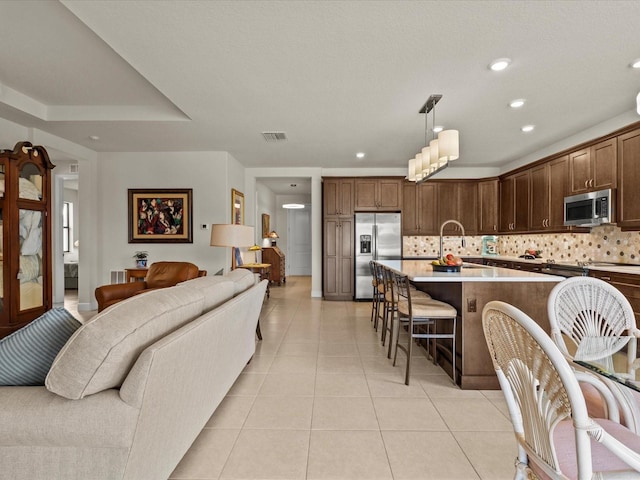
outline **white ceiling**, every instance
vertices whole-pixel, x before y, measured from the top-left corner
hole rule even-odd
[[[639,1],[195,1],[114,1],[0,1],[0,116],[24,125],[32,126],[98,151],[228,151],[246,167],[402,167],[424,144],[425,116],[417,113],[431,93],[444,94],[436,109],[436,123],[460,130],[462,152],[457,166],[481,167],[504,165],[583,130],[635,109],[635,98],[640,88],[640,71],[629,68],[629,63],[640,56]],[[505,72],[493,73],[486,66],[497,57],[510,57],[514,62]],[[269,144],[262,137],[262,131],[285,131],[289,141]],[[528,99],[525,107],[515,112],[506,105],[518,96]],[[535,132],[525,135],[519,130],[523,124],[536,124]],[[357,151],[367,152],[363,161],[354,158]]]

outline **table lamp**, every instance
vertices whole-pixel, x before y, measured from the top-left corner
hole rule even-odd
[[[272,231],[268,233],[267,237],[271,239],[271,244],[272,246],[276,246],[276,239],[280,237],[279,236],[275,231]]]
[[[248,247],[254,245],[254,227],[250,226],[230,224],[212,224],[211,237],[210,246],[217,246],[232,247],[232,265],[231,269],[234,270],[242,261],[239,251],[239,247]]]
[[[258,264],[257,259],[257,251],[261,251],[262,249],[262,247],[256,244],[255,244],[249,248],[249,252],[250,251],[254,252],[254,262],[252,262]]]

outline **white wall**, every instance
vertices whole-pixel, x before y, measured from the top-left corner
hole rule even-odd
[[[255,181],[255,202],[256,206],[255,211],[256,243],[264,247],[271,245],[271,241],[266,238],[262,238],[262,214],[268,214],[270,217],[270,230],[274,230],[279,233],[278,230],[276,214],[276,195],[267,187],[259,181]]]
[[[7,149],[12,150],[16,143],[30,139],[30,129],[1,118],[0,119],[0,149]]]
[[[210,246],[210,224],[215,223],[229,223],[231,219],[231,188],[244,190],[244,172],[242,166],[225,152],[139,152],[133,153],[103,153],[99,155],[98,169],[99,183],[97,221],[98,226],[99,284],[109,283],[111,270],[120,270],[134,266],[133,253],[138,250],[149,251],[149,261],[189,261],[213,274],[220,269],[228,270],[231,264],[231,249]],[[129,188],[191,188],[193,192],[193,243],[128,243],[128,192]]]

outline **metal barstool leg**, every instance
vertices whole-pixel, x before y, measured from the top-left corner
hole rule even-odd
[[[456,377],[456,336],[457,332],[456,329],[457,317],[453,317],[453,324],[452,347],[452,375],[454,384],[457,384]]]

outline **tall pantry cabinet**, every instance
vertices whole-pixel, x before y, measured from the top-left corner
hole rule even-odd
[[[349,300],[353,298],[354,290],[354,178],[323,178],[323,297],[328,300]]]
[[[4,337],[27,324],[52,307],[51,203],[51,171],[54,166],[50,161],[46,150],[40,146],[34,146],[28,142],[20,142],[11,150],[0,151],[0,317],[0,338]]]

